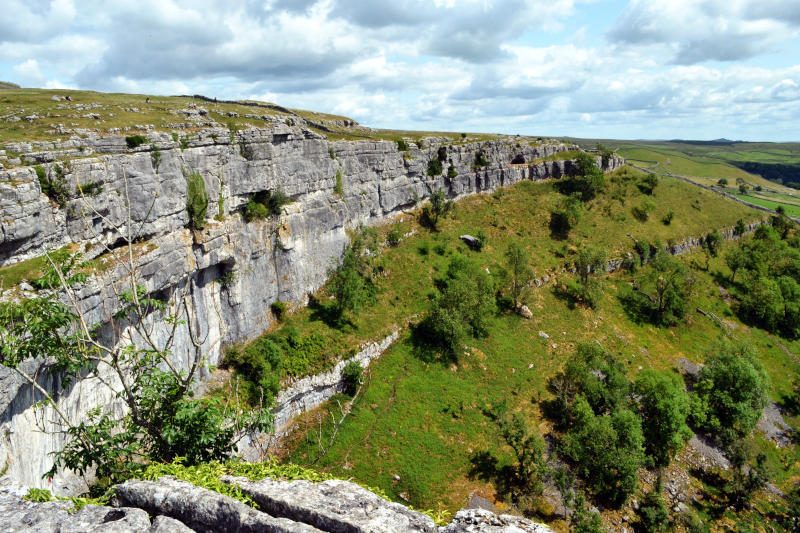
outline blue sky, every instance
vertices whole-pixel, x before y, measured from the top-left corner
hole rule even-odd
[[[800,0],[327,0],[233,0],[223,3],[212,0],[4,0],[0,23],[0,79],[31,87],[57,87],[158,94],[200,93],[221,98],[255,98],[285,105],[347,115],[366,125],[385,128],[517,133],[535,135],[619,138],[671,138],[800,141]]]

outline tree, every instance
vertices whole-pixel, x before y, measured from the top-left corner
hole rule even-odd
[[[528,493],[540,495],[543,489],[543,478],[547,470],[545,458],[545,443],[540,435],[529,430],[524,420],[517,412],[512,415],[501,417],[500,422],[500,432],[503,439],[513,450],[516,461],[514,470],[516,478],[515,482]]]
[[[669,524],[669,511],[665,501],[661,493],[661,479],[659,476],[656,486],[646,495],[638,512],[639,516],[639,524],[642,530],[649,533],[661,533],[666,532]]]
[[[520,305],[519,299],[523,290],[530,282],[533,278],[534,273],[529,264],[528,258],[523,249],[516,241],[510,243],[505,253],[507,278],[510,284],[510,292],[515,308]]]
[[[49,476],[64,468],[112,482],[125,479],[148,461],[170,461],[183,456],[189,464],[227,457],[246,432],[267,429],[272,421],[268,408],[273,399],[264,394],[262,404],[245,412],[234,393],[227,401],[193,398],[193,387],[200,369],[207,364],[208,333],[201,332],[192,302],[196,283],[191,277],[174,288],[171,298],[162,299],[148,293],[140,283],[140,275],[133,248],[136,222],[129,217],[123,226],[113,223],[86,201],[85,208],[104,221],[127,246],[106,251],[117,267],[108,286],[116,297],[116,312],[103,324],[93,324],[81,308],[79,294],[90,265],[65,251],[47,254],[49,268],[35,284],[40,293],[28,300],[0,303],[0,363],[18,372],[45,400],[36,408],[45,410],[42,418],[56,418],[57,429],[67,437],[64,448],[56,453]],[[61,409],[55,399],[62,390],[50,392],[39,384],[36,375],[28,373],[27,359],[46,357],[52,371],[59,376],[64,390],[80,379],[93,378],[104,385],[108,402],[89,411],[82,419],[76,419]],[[186,336],[188,345],[179,358],[173,356],[178,336]],[[121,209],[130,213],[126,192]]]
[[[639,412],[642,419],[642,429],[645,440],[645,449],[658,466],[667,466],[675,454],[681,449],[692,434],[685,422],[689,413],[689,400],[679,376],[673,373],[662,373],[649,368],[640,373],[635,382],[635,389],[638,399]]]
[[[496,311],[494,279],[487,273],[466,257],[458,255],[451,259],[446,275],[436,282],[438,293],[426,315],[414,330],[414,339],[423,357],[429,357],[432,351],[438,348],[443,351],[446,357],[456,358],[468,336],[481,337],[488,335],[488,321]]]
[[[707,235],[703,241],[703,248],[706,258],[706,271],[708,271],[710,259],[717,257],[723,240],[718,231],[714,230]]]
[[[642,177],[637,185],[641,192],[648,195],[652,195],[659,182],[658,178],[655,174],[649,173]]]
[[[562,440],[560,447],[563,454],[573,462],[581,475],[597,496],[616,505],[622,504],[636,488],[638,476],[637,471],[641,465],[644,457],[643,446],[644,440],[639,419],[634,413],[626,409],[619,409],[610,414],[596,415],[587,401],[583,396],[577,396],[573,410],[575,422]]]
[[[691,416],[694,422],[699,428],[712,435],[717,435],[723,443],[730,443],[737,437],[745,437],[754,428],[766,403],[766,394],[769,385],[767,375],[758,360],[755,350],[749,344],[736,344],[722,338],[713,347],[704,367],[700,371],[692,400]]]
[[[567,289],[573,298],[583,301],[592,308],[596,307],[601,291],[600,282],[597,277],[598,272],[604,272],[606,268],[607,254],[603,249],[587,245],[582,245],[578,251],[575,263],[575,267],[578,274],[580,283],[568,282]]]
[[[685,315],[687,307],[687,300],[694,282],[690,274],[684,265],[658,246],[655,256],[639,277],[635,280],[634,287],[625,287],[620,293],[620,297],[628,312],[636,318],[647,320],[657,325],[663,325],[667,326],[677,324]]]
[[[189,227],[196,230],[200,230],[204,227],[207,210],[208,201],[204,179],[198,172],[187,172],[185,176],[187,187],[187,201],[186,208],[189,219]]]
[[[444,190],[436,190],[430,197],[428,204],[424,206],[420,219],[421,223],[434,231],[437,230],[439,219],[447,216],[454,209],[454,202],[451,200],[447,200]]]
[[[721,178],[717,181],[717,185],[721,187],[727,187],[729,182],[728,181],[726,178]]]
[[[580,219],[583,208],[583,204],[578,193],[574,193],[570,195],[562,198],[557,208],[551,211],[551,216],[549,225],[552,235],[557,238],[566,238],[570,230],[576,226]]]
[[[336,268],[329,272],[329,288],[331,295],[335,297],[334,310],[337,321],[341,324],[347,312],[355,313],[374,298],[375,292],[375,287],[372,280],[372,265],[371,260],[377,249],[377,234],[372,230],[362,229],[352,235],[351,240]]]
[[[605,186],[605,177],[603,171],[597,167],[595,158],[587,153],[581,152],[576,157],[571,177],[559,183],[558,186],[562,193],[568,194],[577,193],[582,202],[586,202],[594,198]]]

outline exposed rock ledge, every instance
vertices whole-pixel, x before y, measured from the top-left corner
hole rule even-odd
[[[471,509],[459,511],[451,523],[438,529],[430,517],[399,504],[390,502],[355,484],[339,480],[331,480],[319,483],[300,481],[287,482],[268,479],[253,483],[245,478],[225,477],[222,481],[237,485],[258,504],[257,509],[227,496],[166,476],[158,481],[131,480],[118,486],[111,506],[88,505],[73,514],[72,504],[66,501],[35,503],[21,499],[23,488],[0,478],[0,532],[76,533],[81,532],[150,533],[181,532],[262,532],[287,533],[291,532],[380,533],[409,532],[432,533],[470,533],[487,532],[545,533],[553,531],[546,526],[521,518],[507,515],[498,516],[488,511]]]

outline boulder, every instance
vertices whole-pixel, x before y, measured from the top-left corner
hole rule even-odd
[[[479,239],[473,236],[469,235],[460,235],[460,239],[467,244],[470,248],[474,250],[478,250],[482,247]]]
[[[553,533],[552,529],[541,524],[535,523],[523,518],[509,515],[497,515],[483,509],[465,509],[457,512],[452,522],[446,526],[439,529],[439,533],[547,533]]]
[[[237,486],[257,503],[260,509],[273,515],[309,524],[323,531],[339,531],[351,533],[436,532],[436,526],[430,517],[399,504],[390,502],[355,484],[340,480],[331,480],[318,483],[303,481],[284,482],[268,479],[253,483],[246,478],[224,477],[223,481]]]

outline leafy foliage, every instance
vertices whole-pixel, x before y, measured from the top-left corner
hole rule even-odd
[[[359,387],[363,382],[363,373],[364,371],[361,365],[358,361],[350,361],[344,368],[342,371],[342,379],[345,386],[345,392],[351,396],[355,395]]]
[[[654,174],[648,173],[642,176],[637,184],[637,186],[642,193],[649,195],[653,195],[654,191],[658,184],[658,177]]]
[[[700,371],[692,400],[691,417],[694,423],[701,429],[712,435],[718,435],[723,443],[730,443],[737,437],[746,436],[755,426],[766,403],[766,393],[769,385],[765,371],[759,362],[753,348],[745,344],[735,344],[726,340],[720,340],[713,349],[704,367]]]
[[[202,358],[197,352],[187,372],[177,369],[170,361],[171,336],[164,344],[155,344],[144,316],[156,317],[177,327],[185,323],[182,317],[187,307],[174,307],[146,295],[143,288],[136,286],[120,295],[120,308],[113,320],[127,322],[139,333],[141,344],[122,343],[102,344],[96,337],[96,326],[87,323],[80,310],[61,303],[57,290],[17,303],[6,302],[0,306],[0,363],[16,371],[45,397],[45,402],[56,414],[66,441],[62,450],[56,452],[53,466],[47,475],[52,475],[60,468],[68,468],[81,474],[93,470],[101,485],[127,478],[131,470],[148,461],[169,461],[181,455],[191,463],[227,457],[244,428],[267,429],[271,420],[269,413],[258,409],[245,413],[235,403],[234,399],[225,404],[218,400],[201,400],[192,398],[192,385]],[[68,386],[74,379],[96,374],[99,369],[108,368],[120,379],[120,386],[111,390],[125,407],[124,414],[110,406],[103,406],[90,410],[84,420],[76,425],[61,411],[49,392],[37,384],[35,377],[27,374],[22,361],[46,354],[54,361],[50,371],[62,373],[62,386]],[[83,266],[78,257],[62,252],[51,256],[52,266],[38,282],[37,287],[70,291],[75,283],[85,280],[85,274],[75,270]]]
[[[575,266],[577,272],[579,276],[579,283],[571,282],[567,282],[567,290],[571,297],[575,299],[583,302],[590,307],[594,308],[599,300],[602,290],[600,281],[597,276],[598,273],[605,271],[607,259],[607,255],[605,250],[587,245],[582,245],[578,251]]]
[[[273,191],[268,190],[259,192],[251,196],[245,207],[243,215],[247,223],[259,219],[264,219],[271,215],[274,216],[280,215],[283,206],[291,202],[289,198],[280,188]]]
[[[661,485],[660,479],[655,488],[647,493],[638,512],[639,516],[639,525],[643,531],[650,533],[662,533],[666,532],[669,524],[669,511],[666,503],[661,493]]]
[[[204,228],[208,204],[208,199],[204,180],[201,174],[193,171],[185,174],[187,189],[187,201],[186,208],[189,219],[189,228],[196,230],[200,230]]]
[[[57,164],[47,171],[42,165],[36,165],[34,169],[42,191],[51,200],[60,206],[63,207],[69,199],[70,195],[67,186],[63,168]]]
[[[442,165],[440,159],[431,159],[428,163],[426,174],[432,177],[442,174]]]
[[[577,194],[581,201],[587,202],[595,197],[605,186],[605,178],[602,170],[598,168],[594,157],[584,152],[579,152],[576,157],[575,163],[569,178],[563,179],[558,182],[557,186],[560,192],[567,195]]]
[[[659,246],[653,259],[637,278],[633,287],[627,286],[620,290],[620,298],[627,312],[634,318],[638,320],[645,320],[657,325],[666,326],[675,325],[683,319],[688,307],[688,298],[694,283],[693,278],[682,262],[674,258]]]
[[[530,282],[535,274],[529,264],[529,259],[524,250],[517,241],[512,241],[509,245],[504,255],[505,259],[505,268],[502,273],[504,280],[509,286],[510,295],[516,308],[520,303],[520,296],[523,290]]]
[[[446,217],[454,208],[454,202],[451,200],[447,200],[444,190],[440,189],[432,193],[429,199],[429,203],[424,206],[420,218],[420,223],[434,231],[436,231],[440,219]]]
[[[446,275],[436,282],[438,291],[425,318],[415,328],[414,335],[416,343],[423,357],[430,357],[437,348],[443,351],[447,357],[456,358],[468,336],[482,337],[488,335],[488,320],[496,312],[494,279],[465,256],[457,255],[451,259]]]
[[[566,237],[571,229],[575,227],[580,220],[583,208],[583,204],[579,193],[572,193],[561,200],[559,206],[555,209],[551,211],[551,214],[549,226],[553,237],[562,239]]]
[[[142,135],[132,135],[124,137],[128,148],[132,149],[137,147],[143,144],[147,141],[146,137]]]
[[[377,234],[372,230],[362,230],[353,235],[350,245],[346,249],[336,268],[330,272],[329,286],[330,294],[335,297],[334,311],[337,322],[341,325],[345,319],[345,312],[358,312],[361,307],[374,300],[376,289],[373,279],[374,272],[371,259],[377,251]]]
[[[635,382],[635,390],[638,397],[638,411],[642,419],[642,429],[645,440],[645,449],[648,455],[652,457],[658,466],[667,466],[675,454],[681,449],[692,434],[685,422],[689,413],[689,398],[678,375],[671,373],[663,373],[650,369],[641,371]]]
[[[726,255],[726,262],[732,272],[732,281],[738,273],[742,273],[738,287],[741,292],[741,300],[739,311],[742,318],[773,332],[778,332],[789,338],[800,338],[800,250],[796,239],[782,238],[776,230],[769,226],[759,226],[751,239],[740,241],[739,245]]]

